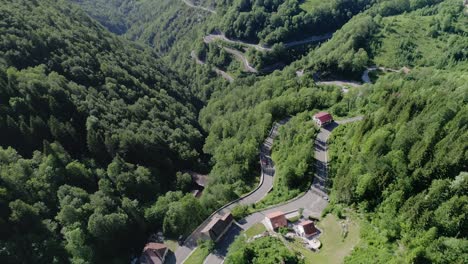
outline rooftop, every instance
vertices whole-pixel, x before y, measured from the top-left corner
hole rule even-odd
[[[281,211],[275,211],[277,212],[273,212],[266,215],[267,218],[271,219],[276,218],[282,216],[284,216],[284,213]]]

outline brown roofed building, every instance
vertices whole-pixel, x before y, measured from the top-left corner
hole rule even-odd
[[[233,217],[231,213],[227,213],[221,217],[217,216],[212,219],[209,223],[201,232],[203,236],[207,239],[210,239],[216,242],[220,239],[233,223]]]
[[[147,244],[146,245],[143,250],[143,253],[140,258],[140,263],[143,264],[163,264],[168,250],[167,246],[161,243],[156,243],[152,242]]]
[[[265,219],[265,223],[266,223],[268,229],[273,230],[278,228],[287,226],[287,220],[284,213],[280,211],[276,211],[266,215]]]
[[[299,234],[304,237],[309,237],[318,234],[319,231],[318,230],[315,226],[313,221],[309,220],[305,220],[305,221],[300,222],[298,226]]]

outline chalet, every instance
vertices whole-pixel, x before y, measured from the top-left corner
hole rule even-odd
[[[302,222],[298,224],[298,228],[299,234],[300,235],[303,237],[310,237],[315,235],[319,232],[317,228],[315,227],[314,222],[310,220],[305,220],[307,221],[302,221]]]
[[[284,213],[280,211],[276,211],[266,215],[265,219],[265,223],[268,229],[273,230],[277,229],[281,227],[286,227],[287,225],[287,220]]]
[[[146,245],[143,250],[143,252],[140,258],[140,263],[143,264],[163,264],[168,250],[167,246],[161,243],[156,243],[152,242],[147,244]]]
[[[319,112],[313,116],[313,120],[315,121],[317,125],[321,127],[332,122],[333,122],[333,118],[331,114],[326,112]]]
[[[233,217],[231,213],[226,213],[225,215],[221,217],[217,216],[214,217],[205,228],[201,231],[202,235],[205,239],[210,239],[216,242],[220,240],[220,239],[224,234],[231,226],[233,222]]]

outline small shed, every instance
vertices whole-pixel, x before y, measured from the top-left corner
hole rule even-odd
[[[143,252],[140,258],[140,263],[143,264],[160,264],[164,263],[166,255],[168,251],[168,247],[164,244],[151,242],[151,243],[146,244],[143,250]]]
[[[277,229],[281,227],[286,227],[287,225],[287,220],[284,213],[280,211],[275,211],[277,212],[273,212],[266,215],[265,220],[266,227],[271,230],[273,230]]]
[[[299,234],[303,237],[310,237],[315,235],[319,233],[318,229],[315,226],[314,222],[310,220],[306,220],[299,223],[298,228]]]

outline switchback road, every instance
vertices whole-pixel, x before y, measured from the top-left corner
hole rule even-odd
[[[211,69],[217,73],[217,74],[225,79],[230,82],[233,82],[234,80],[234,78],[226,72],[216,67],[214,67]],[[192,51],[191,53],[191,57],[197,62],[195,63],[202,65],[206,65],[206,63],[198,58],[195,52],[196,51]]]
[[[186,5],[192,8],[198,9],[209,12],[213,14],[216,14],[216,11],[212,9],[200,6],[194,4],[189,0],[182,0]]]
[[[362,120],[362,116],[337,121],[321,129],[316,138],[314,146],[316,165],[315,177],[309,190],[304,194],[286,203],[252,214],[239,222],[239,225],[234,224],[226,233],[222,239],[218,243],[215,252],[209,255],[204,262],[206,264],[218,264],[222,263],[229,247],[236,237],[242,230],[246,230],[255,224],[263,220],[266,214],[277,211],[288,212],[297,210],[300,208],[304,208],[303,215],[306,217],[310,216],[319,217],[326,206],[328,202],[323,198],[327,197],[327,192],[326,182],[327,178],[328,150],[327,141],[331,134],[332,130],[339,125],[358,121]]]
[[[270,131],[268,136],[265,140],[260,149],[261,179],[259,186],[252,192],[232,202],[218,210],[209,217],[200,225],[192,233],[185,241],[183,246],[178,247],[174,255],[168,258],[167,263],[182,263],[197,246],[197,241],[200,237],[202,229],[216,216],[221,216],[228,212],[232,211],[233,208],[239,205],[248,205],[253,204],[261,200],[270,191],[273,186],[273,178],[275,170],[273,162],[270,156],[271,154],[271,150],[274,139],[277,136],[279,127],[289,121],[289,117],[282,120],[274,124]]]

